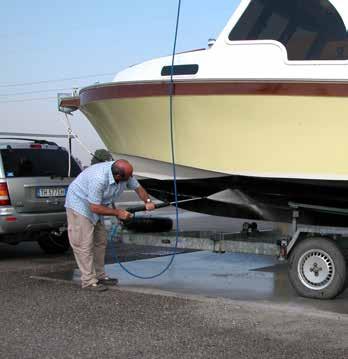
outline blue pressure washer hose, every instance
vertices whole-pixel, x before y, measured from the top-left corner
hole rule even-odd
[[[176,171],[175,150],[173,128],[173,108],[174,86],[174,82],[173,78],[174,74],[174,64],[176,51],[177,39],[179,24],[181,9],[181,0],[178,0],[178,4],[175,35],[172,57],[171,72],[169,88],[170,112],[170,126],[171,148],[173,171],[174,189],[174,193],[176,213],[176,238],[175,242],[174,251],[169,262],[165,268],[159,273],[151,276],[142,276],[134,273],[127,269],[118,259],[117,254],[115,249],[116,262],[118,262],[122,269],[129,274],[134,277],[140,279],[153,279],[160,276],[166,272],[171,266],[175,258],[177,251],[178,242],[179,236],[179,224],[178,201],[177,184]],[[113,224],[111,231],[110,236],[111,240],[115,235],[116,236],[119,230],[119,226]]]

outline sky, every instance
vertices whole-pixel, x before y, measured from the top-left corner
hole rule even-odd
[[[178,0],[98,0],[31,0],[0,0],[0,7],[0,132],[15,132],[65,134],[65,116],[57,111],[57,92],[69,93],[75,88],[79,88],[99,82],[110,82],[117,72],[134,64],[157,57],[172,54]],[[177,52],[206,47],[209,38],[216,38],[223,29],[240,0],[182,0],[181,15],[177,47]],[[90,150],[106,147],[83,114],[76,111],[71,119],[73,129]],[[73,153],[87,166],[90,162],[90,156],[74,142]],[[65,140],[56,140],[59,144],[66,145]],[[56,80],[76,78],[73,80],[58,81]]]

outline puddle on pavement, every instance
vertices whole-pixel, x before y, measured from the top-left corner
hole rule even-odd
[[[280,263],[275,257],[258,255],[233,253],[218,254],[205,251],[177,255],[169,271],[160,277],[149,280],[142,280],[132,277],[122,270],[118,264],[112,264],[105,266],[108,276],[119,278],[122,287],[157,289],[183,294],[196,294],[211,297],[222,297],[236,300],[255,301],[269,301],[279,303],[287,303],[293,305],[300,305],[333,312],[348,314],[348,290],[335,300],[327,301],[313,300],[299,297],[291,286],[288,280],[286,263]],[[140,260],[124,263],[127,269],[141,276],[151,276],[163,270],[171,258],[166,256],[156,258]],[[51,273],[46,277],[78,281],[80,272],[76,271]]]

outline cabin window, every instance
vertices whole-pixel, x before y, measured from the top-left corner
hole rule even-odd
[[[329,0],[252,0],[248,7],[238,22],[229,35],[229,40],[233,41],[252,40],[275,40],[280,42],[286,47],[289,60],[297,60],[301,61],[306,60],[348,60],[348,33],[344,21],[337,10]]]
[[[193,75],[198,73],[199,67],[198,65],[194,64],[189,64],[187,65],[175,65],[173,71],[173,75]],[[161,72],[161,76],[171,76],[172,66],[166,66],[164,67],[163,67]]]

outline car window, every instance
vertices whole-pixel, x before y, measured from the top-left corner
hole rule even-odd
[[[68,153],[62,150],[36,149],[3,149],[1,152],[4,169],[6,177],[37,177],[50,176],[67,177],[68,173]],[[71,176],[76,177],[81,171],[80,167],[72,157],[71,170]]]

